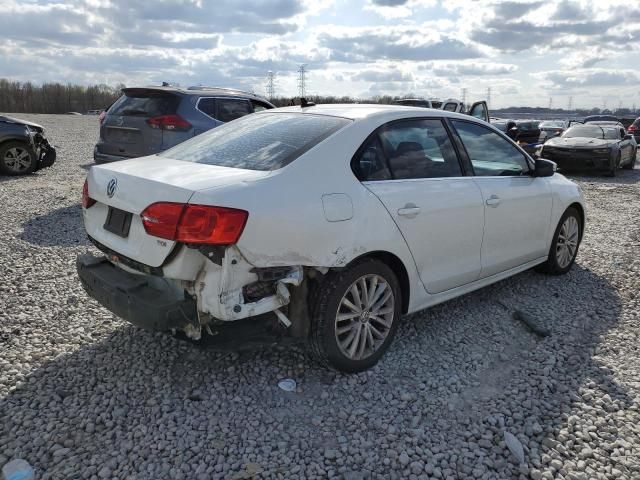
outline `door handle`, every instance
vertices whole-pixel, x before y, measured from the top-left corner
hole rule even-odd
[[[496,207],[501,203],[501,199],[496,195],[493,195],[487,199],[485,203],[487,205],[495,208]]]
[[[419,214],[421,210],[420,207],[419,207],[414,204],[407,204],[402,208],[398,209],[397,214],[404,217],[409,218],[414,218]]]

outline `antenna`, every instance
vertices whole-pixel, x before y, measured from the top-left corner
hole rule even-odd
[[[491,95],[492,89],[493,88],[489,87],[487,89],[487,105],[489,108],[490,110],[491,106]]]
[[[268,71],[267,74],[267,83],[266,87],[267,93],[269,100],[272,100],[275,95],[275,85],[274,83],[275,75],[273,71]]]
[[[301,97],[305,97],[306,87],[306,76],[307,72],[306,68],[306,64],[300,64],[298,68],[298,84],[299,96]]]

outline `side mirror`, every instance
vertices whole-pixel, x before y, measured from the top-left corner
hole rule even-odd
[[[535,160],[535,165],[534,176],[539,177],[548,177],[553,176],[556,171],[557,164],[549,160],[539,158]]]

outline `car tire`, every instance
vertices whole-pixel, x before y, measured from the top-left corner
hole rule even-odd
[[[311,293],[314,299],[311,312],[311,327],[309,343],[309,352],[314,359],[323,366],[347,373],[359,372],[370,368],[376,364],[388,348],[397,330],[401,315],[402,300],[398,281],[392,269],[383,262],[373,259],[365,259],[345,269],[329,272]]]
[[[22,175],[31,173],[36,170],[38,160],[35,152],[27,143],[16,141],[12,141],[0,145],[0,173],[7,175]]]
[[[541,272],[553,275],[561,275],[567,273],[571,268],[575,261],[582,238],[582,227],[580,214],[577,209],[573,207],[569,207],[562,216],[554,233],[554,235],[546,262],[539,265],[536,269]]]
[[[623,168],[627,170],[631,170],[634,169],[636,161],[637,153],[637,148],[633,151],[631,159],[628,164],[626,164]]]

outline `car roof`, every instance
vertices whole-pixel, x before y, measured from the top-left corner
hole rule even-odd
[[[185,95],[202,96],[223,96],[244,97],[268,102],[269,101],[265,98],[256,94],[238,89],[219,87],[195,86],[185,88],[169,85],[164,86],[154,86],[132,87],[127,87],[120,90],[124,93],[132,92],[153,91],[174,93],[175,92]]]
[[[487,123],[467,115],[437,109],[399,105],[372,104],[322,104],[305,107],[297,106],[284,107],[261,112],[259,114],[283,112],[299,113],[332,116],[346,118],[353,120],[359,120],[374,117],[386,117],[390,120],[395,118],[428,116],[433,117],[446,117],[466,119],[474,119],[483,123]]]
[[[623,127],[623,126],[620,122],[616,121],[607,121],[603,120],[601,121],[595,121],[589,122],[584,125],[594,125],[610,127]]]

